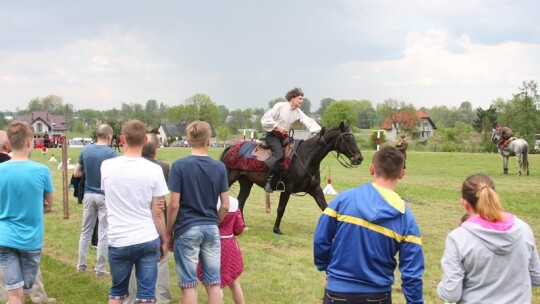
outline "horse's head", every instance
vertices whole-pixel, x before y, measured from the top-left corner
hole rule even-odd
[[[500,134],[499,130],[495,129],[493,129],[493,131],[492,135],[491,140],[493,143],[498,145],[500,138]]]
[[[339,154],[345,154],[348,158],[348,162],[344,163],[340,161],[341,164],[347,167],[350,167],[358,165],[363,161],[363,157],[352,133],[350,132],[348,123],[341,122],[339,127],[328,130],[329,131],[322,130],[320,135],[322,139],[330,150],[338,151],[338,162],[339,160]]]

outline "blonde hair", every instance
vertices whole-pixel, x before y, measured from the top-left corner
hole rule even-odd
[[[29,138],[33,138],[34,134],[33,128],[27,123],[23,121],[14,121],[8,126],[7,133],[9,143],[13,150],[20,150],[24,148],[26,142]]]
[[[196,148],[201,148],[206,146],[208,140],[211,136],[211,130],[210,126],[207,122],[203,121],[194,121],[188,125],[186,129],[187,133],[187,138],[190,145]]]
[[[495,185],[491,178],[482,174],[470,175],[463,183],[462,188],[462,196],[473,208],[476,213],[483,219],[493,222],[502,222],[505,217],[504,213],[505,211],[500,200],[499,196],[495,190]]]
[[[146,136],[146,128],[145,124],[138,120],[131,120],[127,122],[122,126],[122,134],[127,144],[131,146],[143,146]]]

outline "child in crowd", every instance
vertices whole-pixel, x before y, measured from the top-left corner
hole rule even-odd
[[[244,221],[238,205],[238,200],[231,196],[229,196],[230,206],[228,213],[219,225],[219,230],[221,241],[221,289],[229,285],[233,298],[235,304],[244,304],[244,298],[242,289],[239,280],[239,278],[243,271],[243,259],[241,251],[235,236],[240,235],[243,231],[245,227]],[[199,263],[198,268],[198,277],[202,282],[202,275],[201,266]],[[219,199],[217,206],[218,210],[221,203]]]

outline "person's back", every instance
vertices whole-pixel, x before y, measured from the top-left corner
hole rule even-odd
[[[448,302],[469,303],[531,303],[531,286],[540,286],[540,261],[533,233],[530,227],[524,222],[513,215],[505,212],[494,189],[494,185],[490,178],[484,175],[478,174],[467,178],[463,185],[462,192],[463,196],[462,201],[470,217],[461,226],[450,233],[446,239],[445,250],[441,263],[444,275],[437,289],[440,298]]]
[[[97,140],[96,144],[86,145],[81,151],[74,169],[74,177],[79,178],[84,175],[83,213],[78,251],[78,260],[77,267],[78,271],[86,271],[87,267],[87,255],[96,223],[98,219],[97,240],[97,249],[96,253],[97,257],[96,264],[94,268],[96,275],[100,276],[108,274],[105,267],[107,251],[107,233],[108,227],[107,214],[107,210],[105,202],[104,192],[101,188],[101,165],[105,160],[119,156],[116,152],[107,145],[113,133],[112,127],[102,123],[96,130]]]
[[[319,221],[314,236],[314,258],[316,267],[327,274],[327,283],[324,303],[331,303],[331,299],[341,299],[343,303],[355,303],[359,301],[378,300],[382,303],[391,303],[391,292],[394,281],[394,271],[398,263],[394,257],[399,252],[399,263],[402,276],[402,287],[407,303],[423,303],[422,288],[422,275],[425,268],[420,235],[414,216],[401,197],[393,190],[404,173],[403,166],[403,155],[394,147],[385,147],[376,153],[370,169],[374,182],[341,192],[325,210]],[[353,247],[359,252],[350,253]]]
[[[24,303],[25,293],[29,293],[39,269],[39,260],[44,237],[43,206],[44,201],[52,207],[52,197],[53,187],[51,174],[48,167],[30,160],[29,158],[33,150],[33,131],[27,123],[16,121],[9,125],[7,133],[13,155],[10,161],[0,163],[0,262],[4,272],[4,282],[8,290],[9,303]]]
[[[224,164],[209,157],[208,152],[211,131],[209,123],[201,121],[195,121],[187,126],[188,141],[191,147],[191,155],[175,161],[171,168],[169,183],[169,188],[171,192],[170,204],[167,213],[167,234],[171,242],[168,246],[170,250],[174,249],[175,259],[179,284],[182,290],[182,303],[197,303],[197,263],[200,255],[203,272],[203,282],[208,294],[208,304],[222,303],[220,284],[220,248],[218,224],[225,216],[229,208],[229,200],[227,176]],[[219,211],[216,207],[218,196],[222,202]]]
[[[162,208],[159,203],[164,201],[164,197],[168,192],[163,172],[159,166],[141,157],[142,147],[146,140],[146,126],[138,120],[132,120],[125,123],[122,127],[122,136],[125,140],[124,155],[119,157],[106,160],[101,165],[101,187],[106,193],[105,200],[108,212],[107,217],[109,224],[108,236],[109,248],[109,261],[112,278],[112,284],[109,294],[109,304],[120,304],[127,296],[131,270],[135,266],[137,282],[137,300],[141,302],[154,302],[158,262],[166,258],[165,220]]]

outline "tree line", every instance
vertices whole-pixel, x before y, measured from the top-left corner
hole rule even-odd
[[[415,108],[414,104],[389,98],[375,105],[369,100],[337,100],[330,98],[325,98],[320,101],[320,107],[312,112],[310,98],[305,98],[301,109],[309,116],[316,118],[322,125],[330,127],[338,125],[342,121],[348,121],[359,133],[361,129],[378,129],[385,120],[395,117],[397,113],[406,113],[417,120],[416,111],[420,110],[430,116],[437,128],[434,136],[427,141],[427,149],[437,151],[490,151],[494,147],[490,142],[492,129],[498,124],[511,127],[517,137],[526,139],[530,144],[534,143],[535,134],[540,133],[540,97],[536,82],[531,80],[523,82],[510,99],[499,98],[493,101],[488,109],[479,107],[474,109],[470,101],[463,101],[459,107],[435,106],[431,108]],[[54,95],[32,98],[25,109],[19,109],[14,113],[0,113],[0,128],[4,129],[8,125],[5,114],[19,115],[38,110],[45,110],[53,114],[66,116],[70,132],[84,133],[102,123],[106,123],[112,126],[115,132],[119,132],[122,123],[131,119],[139,119],[152,128],[164,123],[185,124],[195,120],[202,120],[210,122],[221,141],[238,134],[240,129],[255,129],[262,135],[264,131],[261,127],[260,120],[266,109],[262,108],[248,108],[232,110],[223,105],[217,105],[207,94],[197,93],[177,105],[170,106],[152,99],[143,104],[122,102],[121,107],[107,110],[83,109],[75,109],[73,105],[65,102],[62,97]],[[414,133],[414,127],[408,127],[397,119],[391,123],[400,132]],[[268,101],[268,108],[286,99],[281,97]]]

